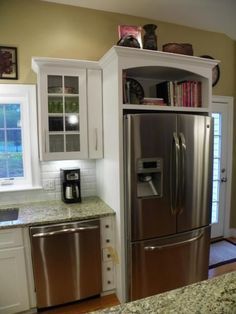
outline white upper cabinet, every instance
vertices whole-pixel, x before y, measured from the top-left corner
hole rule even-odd
[[[112,71],[113,75],[116,79],[117,85],[113,88],[118,88],[119,105],[124,109],[162,110],[169,111],[209,112],[211,103],[212,85],[212,68],[219,62],[216,60],[211,60],[198,57],[157,51],[124,47],[114,46],[104,56],[100,61],[103,71],[107,70]]]
[[[38,107],[39,128],[40,160],[88,159],[87,158],[102,158],[102,101],[101,84],[101,70],[96,62],[72,60],[39,58],[33,58],[32,63],[32,67],[38,75],[38,96],[39,100]]]

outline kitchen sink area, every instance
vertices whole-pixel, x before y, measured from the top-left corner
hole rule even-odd
[[[0,212],[0,222],[2,222],[18,220],[19,212],[19,208],[8,208],[4,209],[1,209]]]

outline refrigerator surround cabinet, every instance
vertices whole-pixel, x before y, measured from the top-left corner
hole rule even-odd
[[[202,280],[207,278],[210,240],[211,195],[212,191],[212,127],[211,118],[206,116],[169,113],[155,113],[153,114],[130,114],[124,116],[124,127],[125,133],[124,146],[126,158],[125,162],[126,184],[126,200],[127,226],[126,230],[127,256],[127,300],[133,300],[169,290]]]

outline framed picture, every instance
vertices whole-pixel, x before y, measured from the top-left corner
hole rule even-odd
[[[142,27],[140,26],[122,25],[118,25],[118,32],[119,40],[125,39],[127,36],[131,36],[135,39],[136,39],[139,45],[138,49],[139,48],[142,48],[142,40],[141,35]]]
[[[10,79],[14,80],[18,79],[17,62],[17,48],[14,47],[10,47],[0,46],[0,79]]]

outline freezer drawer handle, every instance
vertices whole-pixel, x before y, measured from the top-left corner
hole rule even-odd
[[[203,232],[202,232],[197,236],[192,238],[184,241],[177,242],[177,243],[161,245],[157,246],[148,246],[144,247],[144,250],[148,251],[159,250],[170,247],[174,247],[181,246],[185,244],[187,244],[198,240],[203,236]]]
[[[32,237],[38,238],[43,237],[53,236],[55,235],[69,233],[75,233],[79,231],[90,230],[94,229],[98,229],[100,227],[98,226],[89,226],[85,227],[73,228],[59,230],[50,232],[42,233],[37,233],[32,235]]]

